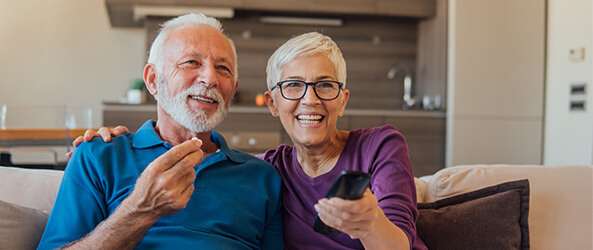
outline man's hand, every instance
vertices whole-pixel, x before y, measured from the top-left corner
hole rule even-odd
[[[66,158],[69,159],[72,155],[73,150],[80,144],[85,141],[90,141],[95,137],[99,136],[106,142],[110,142],[113,136],[118,136],[129,132],[128,128],[124,126],[118,126],[114,128],[106,127],[101,127],[98,131],[92,130],[94,129],[89,129],[85,131],[84,135],[78,137],[73,140],[72,145],[72,151],[66,152]]]
[[[138,179],[135,185],[134,190],[120,205],[134,214],[144,214],[156,220],[161,216],[172,213],[184,208],[187,204],[194,190],[194,182],[196,177],[194,167],[202,161],[204,154],[201,149],[202,141],[196,138],[194,138],[185,142],[175,146],[170,150],[156,159],[146,168]]]
[[[353,239],[361,239],[368,235],[374,228],[377,221],[383,213],[377,202],[376,198],[368,188],[361,199],[355,200],[346,200],[339,198],[321,199],[314,207],[322,221],[327,225],[348,234]]]

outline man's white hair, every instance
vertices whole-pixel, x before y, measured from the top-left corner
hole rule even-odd
[[[306,56],[318,54],[326,55],[330,61],[334,64],[337,80],[338,81],[346,84],[346,64],[340,49],[334,41],[329,37],[317,32],[310,32],[292,38],[277,49],[269,59],[266,67],[267,79],[267,86],[269,91],[272,88],[281,80],[282,74],[282,67],[296,58],[300,56]]]
[[[222,25],[217,19],[207,16],[201,13],[192,13],[184,15],[169,20],[162,25],[160,30],[151,46],[147,63],[154,64],[157,70],[157,75],[162,73],[164,57],[163,52],[163,47],[171,31],[177,28],[189,26],[194,26],[207,25],[223,33]],[[238,77],[238,60],[235,46],[232,40],[223,34],[230,43],[235,61],[234,66],[234,80],[237,81]]]

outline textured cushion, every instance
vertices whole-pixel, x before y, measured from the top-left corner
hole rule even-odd
[[[11,249],[15,250],[26,249],[35,249],[42,235],[47,219],[47,214],[35,209],[20,206],[2,201],[0,201],[0,249]]]
[[[424,196],[427,191],[428,185],[428,183],[421,179],[415,177],[414,179],[416,191],[417,202],[419,203],[424,202]]]
[[[63,175],[63,171],[53,170],[48,170],[26,169],[0,166],[0,200],[22,206],[49,212],[52,207]]]
[[[417,228],[419,235],[430,249],[453,249],[457,250],[472,249],[529,249],[528,213],[529,209],[529,183],[526,179],[488,187],[475,191],[458,195],[431,203],[422,203],[418,205],[419,211],[419,218],[417,222]]]
[[[591,237],[593,233],[593,166],[555,166],[513,165],[470,165],[446,168],[438,172],[430,178],[425,200],[430,202],[504,182],[528,178],[530,185],[529,226],[530,245],[532,249],[560,250],[569,249],[593,249],[593,241]]]

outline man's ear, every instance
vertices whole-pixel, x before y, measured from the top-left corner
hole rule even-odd
[[[273,99],[271,91],[268,90],[264,92],[264,94],[265,102],[270,112],[274,117],[278,117],[278,110],[276,104]]]
[[[239,80],[236,80],[235,83],[235,87],[233,92],[233,96],[235,96],[235,95],[239,89]]]
[[[341,102],[342,100],[342,104],[339,111],[338,116],[341,117],[344,115],[346,107],[348,103],[350,95],[349,94],[349,90],[345,88],[342,90],[342,94],[343,96]]]
[[[239,85],[239,81],[237,80],[235,83],[234,90],[233,88],[232,94],[230,98],[226,104],[227,108],[229,107],[231,103],[233,103],[235,98],[237,98],[238,89]]]
[[[143,71],[143,79],[145,83],[145,85],[150,94],[156,97],[157,91],[157,77],[156,66],[153,64],[146,64]]]

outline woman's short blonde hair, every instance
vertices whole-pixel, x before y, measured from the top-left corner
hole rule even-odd
[[[346,84],[346,64],[340,49],[334,41],[329,37],[317,32],[310,32],[292,38],[279,47],[272,55],[269,59],[267,64],[266,71],[267,76],[266,78],[268,91],[276,85],[281,79],[282,73],[282,67],[296,58],[300,56],[305,56],[319,54],[326,55],[334,65],[336,73],[337,80],[345,84]]]

